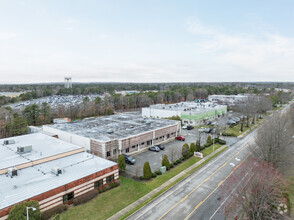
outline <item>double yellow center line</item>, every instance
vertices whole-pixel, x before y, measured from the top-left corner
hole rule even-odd
[[[244,146],[244,147],[228,160],[221,166],[208,177],[199,185],[195,188],[181,200],[177,203],[165,213],[159,218],[159,220],[163,218],[177,206],[181,203],[183,202],[194,192],[201,186],[206,182],[213,176],[221,169],[224,167],[235,157],[242,151],[248,147],[250,142],[251,142],[255,139],[253,137],[249,142],[249,143]],[[197,205],[194,209],[185,219],[189,218],[198,208],[202,203],[214,193],[217,189],[231,174],[237,167],[242,164],[244,160],[235,168],[234,169],[225,179],[221,181],[215,189],[203,200],[198,204]],[[246,159],[249,155],[247,155]]]

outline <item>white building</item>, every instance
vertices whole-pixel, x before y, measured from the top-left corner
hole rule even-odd
[[[146,108],[142,108],[142,116],[152,118],[167,118],[177,116],[181,118],[183,124],[199,125],[199,124],[203,123],[207,120],[212,120],[222,115],[226,114],[227,110],[227,105],[219,105],[209,102],[210,103],[194,102],[180,102],[182,103],[171,104],[165,105],[167,104],[160,104],[152,105]]]
[[[234,104],[239,102],[243,102],[247,100],[248,99],[248,95],[243,95],[237,94],[239,95],[210,95],[208,96],[208,100],[211,102],[219,102],[229,104]]]

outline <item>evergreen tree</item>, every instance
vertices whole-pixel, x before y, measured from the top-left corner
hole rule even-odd
[[[166,155],[164,155],[162,161],[162,166],[165,166],[168,171],[170,168],[170,163],[168,159],[168,156]]]
[[[27,219],[26,214],[26,207],[33,207],[37,209],[35,210],[29,209],[29,219],[32,220],[41,220],[42,218],[42,214],[40,210],[39,203],[36,201],[33,200],[18,204],[12,207],[10,211],[8,216],[8,220],[25,220]]]
[[[118,158],[118,163],[120,171],[121,170],[125,170],[126,168],[125,158],[123,154],[121,154]]]
[[[149,162],[145,162],[144,165],[143,169],[143,173],[144,179],[149,180],[147,179],[151,179],[152,175],[152,174]]]
[[[185,159],[186,158],[189,152],[189,146],[186,142],[182,147],[182,155]]]

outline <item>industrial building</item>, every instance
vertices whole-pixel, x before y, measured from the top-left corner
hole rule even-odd
[[[152,105],[146,108],[142,108],[142,117],[159,118],[167,118],[175,116],[179,116],[181,119],[183,124],[198,125],[204,123],[208,120],[212,120],[223,115],[227,112],[227,105],[220,105],[214,104],[210,102],[207,103],[203,102],[180,102],[182,103],[170,104],[160,104]]]
[[[67,123],[48,125],[43,126],[43,131],[57,134],[59,139],[84,147],[86,151],[107,159],[115,159],[119,154],[123,153],[127,154],[143,150],[149,147],[176,137],[180,131],[181,127],[181,123],[179,121],[159,119],[146,119],[142,117],[140,113],[135,112],[131,113],[126,113],[100,117],[96,117],[88,118],[78,121]]]
[[[237,103],[246,101],[248,99],[248,95],[243,95],[237,94],[239,95],[210,95],[208,96],[208,100],[211,102],[221,103],[228,104],[235,104]]]
[[[38,201],[42,212],[63,204],[72,203],[74,199],[86,193],[107,185],[118,180],[119,176],[118,171],[118,165],[111,161],[84,152],[84,148],[41,133],[37,133],[10,138],[0,140],[0,186],[0,220],[7,219],[10,209],[15,205],[22,202],[32,200]]]

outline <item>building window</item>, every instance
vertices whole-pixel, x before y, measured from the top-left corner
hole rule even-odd
[[[125,151],[127,153],[129,153],[129,148],[126,148]]]
[[[158,140],[158,137],[155,139]]]
[[[110,157],[111,156],[111,152],[109,150],[107,153],[107,157]]]
[[[113,155],[116,155],[116,149],[113,150]]]
[[[133,145],[132,148],[135,148],[137,146]]]
[[[112,175],[107,177],[106,178],[106,183],[110,183],[110,182],[114,181],[114,175]]]
[[[95,182],[94,183],[94,187],[95,189],[100,187],[103,186],[103,179],[100,180]]]
[[[63,203],[66,203],[74,199],[74,192],[70,192],[72,193],[69,193],[63,196]]]
[[[152,140],[148,140],[150,141],[147,141],[147,145],[151,145],[152,144]]]
[[[167,134],[167,138],[170,138],[170,134]]]
[[[146,142],[142,142],[141,145],[144,145],[145,143]]]

